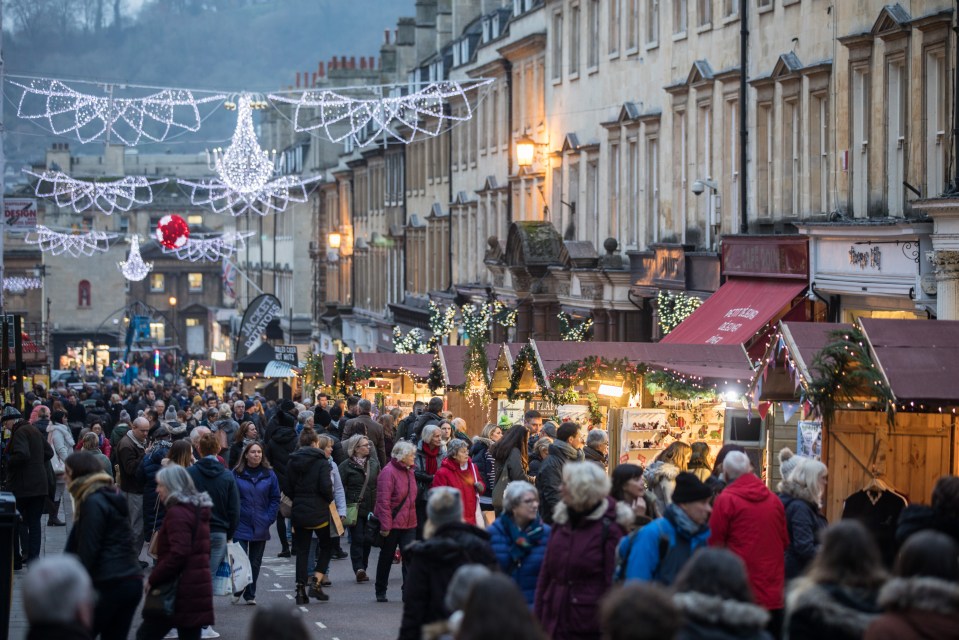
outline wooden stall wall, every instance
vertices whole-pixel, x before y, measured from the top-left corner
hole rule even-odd
[[[933,486],[939,477],[953,473],[956,441],[955,416],[942,414],[899,413],[889,432],[888,441],[877,456],[877,466],[885,483],[908,499],[910,503],[929,503]],[[828,427],[825,452],[829,476],[826,500],[826,515],[830,523],[840,518],[845,498],[866,486],[871,480],[867,468],[876,444],[877,433],[886,423],[886,414],[870,411],[838,411]]]
[[[767,486],[775,492],[782,479],[779,460],[779,452],[786,446],[795,453],[797,449],[797,431],[800,412],[793,415],[790,421],[786,422],[781,403],[775,402],[773,406],[772,415],[768,416],[767,425],[767,437],[765,479]]]
[[[471,437],[479,435],[486,424],[496,420],[495,409],[495,401],[485,402],[475,398],[471,404],[466,394],[460,391],[448,390],[445,396],[447,410],[453,413],[454,417],[460,417],[467,421],[467,434]]]

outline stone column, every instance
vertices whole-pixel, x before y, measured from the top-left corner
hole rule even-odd
[[[927,253],[927,257],[935,267],[937,287],[937,320],[959,320],[959,250],[936,250]]]

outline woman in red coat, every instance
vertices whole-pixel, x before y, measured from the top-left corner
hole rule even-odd
[[[182,466],[170,464],[157,473],[157,493],[167,509],[158,537],[158,561],[149,576],[146,587],[148,592],[154,587],[179,579],[173,616],[146,616],[137,633],[137,640],[160,640],[175,626],[180,640],[200,640],[202,627],[215,623],[210,568],[210,518],[212,502],[207,493],[198,493],[190,476]]]
[[[459,439],[452,439],[447,446],[447,453],[433,480],[432,487],[448,486],[457,489],[460,493],[463,504],[463,522],[477,526],[476,515],[478,503],[478,498],[485,490],[485,486],[478,471],[470,459],[469,452],[469,443]]]

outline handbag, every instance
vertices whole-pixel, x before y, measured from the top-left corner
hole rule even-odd
[[[63,475],[65,472],[65,465],[63,460],[61,460],[54,444],[52,429],[47,436],[47,441],[54,450],[54,455],[51,460],[51,464],[54,472],[57,475]]]
[[[381,523],[374,513],[370,512],[368,516],[368,530],[367,535],[371,537],[370,542],[373,547],[380,548],[383,542],[383,537],[381,533],[382,528]],[[391,511],[393,520],[405,504],[411,492],[412,485],[410,481],[407,493],[399,504]]]
[[[350,527],[355,526],[358,518],[358,514],[359,502],[347,504],[346,516],[343,522],[343,524]],[[367,462],[368,468],[359,496],[360,501],[362,501],[368,484],[370,474],[369,467],[369,462]]]
[[[292,499],[285,495],[286,494],[281,493],[279,511],[280,516],[283,518],[290,518],[292,514]]]
[[[478,528],[485,529],[486,523],[479,501],[479,494],[477,493],[474,516],[475,524]],[[474,477],[474,487],[478,479],[475,465],[470,464]]]
[[[142,614],[143,618],[169,618],[174,614],[179,580],[179,575],[172,580],[162,584],[153,586],[149,589],[144,600]],[[196,518],[191,545],[191,551],[196,539],[196,534],[199,526],[200,518],[199,507],[195,507]]]

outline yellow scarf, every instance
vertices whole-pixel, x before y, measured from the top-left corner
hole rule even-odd
[[[67,487],[70,494],[74,501],[74,507],[75,519],[79,518],[79,507],[88,496],[102,487],[109,487],[115,485],[113,480],[106,472],[99,472],[79,477],[71,481]]]

